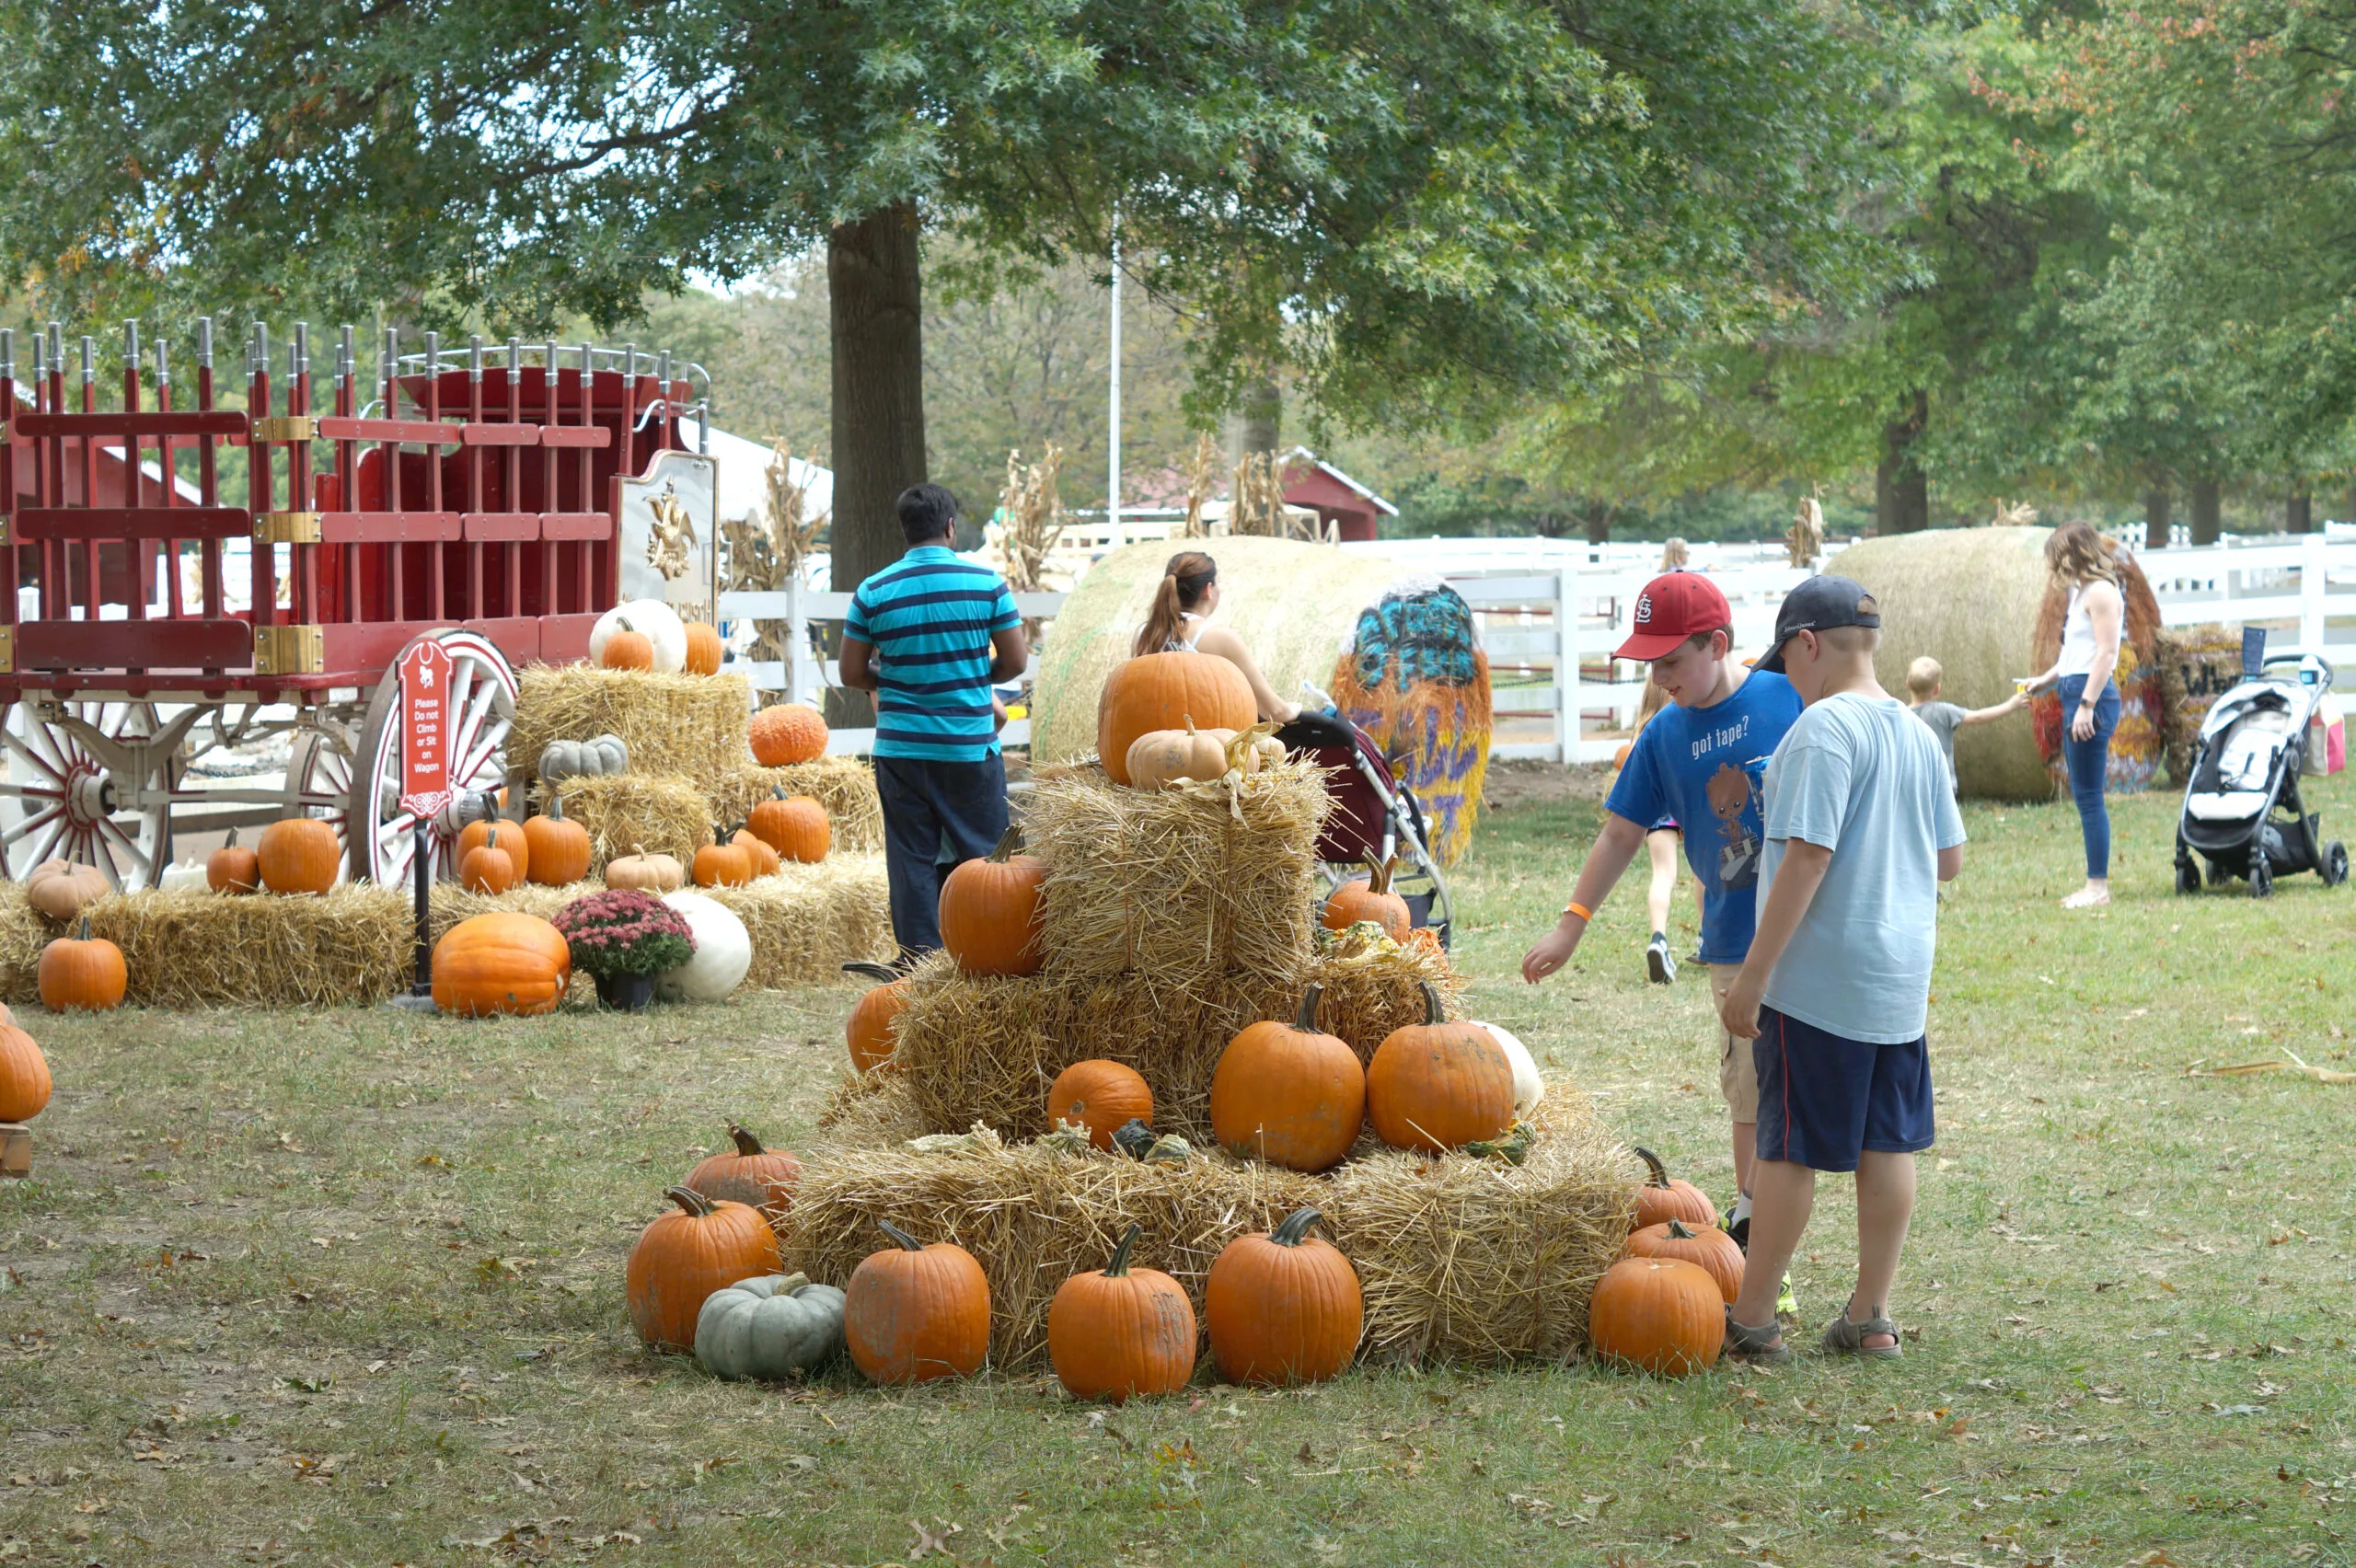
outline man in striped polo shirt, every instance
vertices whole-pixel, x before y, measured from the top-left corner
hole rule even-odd
[[[868,577],[852,595],[839,662],[844,685],[876,693],[877,724],[873,757],[883,815],[893,925],[904,964],[939,947],[938,898],[943,866],[987,855],[1009,824],[1006,778],[997,733],[1004,719],[990,687],[1022,674],[1029,663],[1027,644],[1007,583],[996,573],[961,559],[953,550],[958,502],[946,488],[926,482],[902,491],[895,505],[909,548],[899,562]]]

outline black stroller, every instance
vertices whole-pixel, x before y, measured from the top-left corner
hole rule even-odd
[[[1431,853],[1424,811],[1411,789],[1397,781],[1391,762],[1365,732],[1334,714],[1304,710],[1297,720],[1276,730],[1276,738],[1291,754],[1308,755],[1328,769],[1326,785],[1335,802],[1316,847],[1331,892],[1369,859],[1386,862],[1400,856],[1409,867],[1392,884],[1407,905],[1414,926],[1430,928],[1444,949],[1449,944],[1452,910],[1444,879]]]
[[[2266,660],[2258,672],[2214,699],[2201,724],[2176,837],[2175,886],[2179,894],[2198,894],[2203,880],[2194,854],[2206,858],[2211,886],[2237,876],[2246,878],[2253,896],[2269,896],[2276,875],[2316,870],[2327,887],[2347,881],[2349,859],[2342,843],[2320,839],[2317,815],[2304,811],[2299,785],[2312,717],[2332,683],[2332,667],[2314,655],[2284,655]]]

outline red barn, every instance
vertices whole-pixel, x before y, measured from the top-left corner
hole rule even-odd
[[[1316,510],[1323,531],[1338,530],[1338,537],[1345,541],[1372,541],[1378,537],[1380,516],[1397,517],[1397,507],[1304,447],[1297,447],[1285,455],[1285,502]]]

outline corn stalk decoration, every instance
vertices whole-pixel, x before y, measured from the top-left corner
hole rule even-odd
[[[1181,536],[1191,539],[1206,537],[1208,531],[1203,516],[1205,503],[1213,498],[1213,488],[1219,477],[1218,450],[1209,432],[1201,432],[1198,437],[1189,467],[1185,513]]]
[[[780,441],[766,470],[767,502],[763,515],[723,522],[721,529],[727,547],[726,585],[730,590],[779,591],[800,574],[818,533],[828,524],[829,513],[808,515],[806,487],[792,482],[789,444]],[[784,662],[790,622],[767,620],[755,622],[756,634],[751,655],[756,662]]]
[[[1064,452],[1049,441],[1039,462],[1024,467],[1019,449],[1011,450],[999,502],[1000,519],[986,528],[986,536],[1000,560],[1002,572],[1012,593],[1038,592],[1045,587],[1044,567],[1068,522],[1059,499],[1059,472]],[[1025,637],[1035,644],[1042,624],[1039,617],[1029,617],[1024,622]]]
[[[1796,517],[1785,537],[1788,563],[1795,568],[1809,567],[1823,551],[1823,516],[1819,500],[1812,494],[1800,501]]]

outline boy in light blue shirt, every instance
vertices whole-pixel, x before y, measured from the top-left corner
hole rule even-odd
[[[1807,706],[1769,762],[1764,779],[1764,854],[1756,930],[1746,962],[1721,997],[1721,1020],[1730,1034],[1752,1040],[1760,1095],[1746,1285],[1727,1311],[1727,1353],[1750,1361],[1788,1360],[1774,1317],[1774,1286],[1807,1227],[1818,1170],[1856,1172],[1860,1261],[1855,1293],[1821,1339],[1825,1352],[1894,1358],[1902,1353],[1886,1308],[1914,1201],[1914,1152],[1931,1146],[1934,1132],[1925,1030],[1938,884],[1958,873],[1964,834],[1938,738],[1874,679],[1879,617],[1872,595],[1848,578],[1818,576],[1795,588],[1779,614],[1775,644],[1758,668],[1784,672]]]

